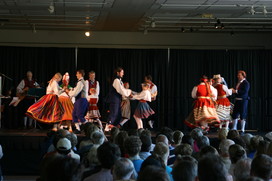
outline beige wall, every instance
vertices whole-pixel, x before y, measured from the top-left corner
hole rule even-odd
[[[257,32],[255,33],[235,33],[233,37],[228,33],[199,33],[195,32],[191,33],[155,33],[149,32],[146,36],[141,32],[93,32],[93,34],[90,38],[85,37],[84,32],[75,31],[71,32],[55,31],[42,31],[37,30],[37,33],[34,33],[30,30],[15,31],[17,30],[0,30],[0,45],[5,46],[36,46],[43,47],[41,46],[54,47],[80,47],[103,48],[170,48],[193,49],[272,49],[272,33]]]

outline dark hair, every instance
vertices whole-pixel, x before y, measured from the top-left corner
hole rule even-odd
[[[212,154],[208,154],[200,159],[198,163],[198,177],[200,181],[226,181],[227,171],[227,170],[223,162],[220,157]]]
[[[151,136],[150,136],[146,134],[142,134],[140,137],[142,143],[141,150],[143,152],[149,152],[151,148],[152,140],[151,141]]]
[[[184,135],[181,131],[177,130],[175,132],[174,130],[173,137],[173,142],[176,144],[180,144],[182,140],[182,138]]]
[[[102,168],[111,169],[117,159],[119,159],[121,155],[119,147],[115,144],[108,142],[106,142],[99,146],[97,150],[97,155],[98,159],[101,164]]]
[[[233,139],[240,136],[238,131],[236,130],[230,130],[228,133],[227,138],[232,140]]]
[[[56,149],[57,147],[57,141],[58,143],[59,139],[64,138],[66,138],[71,141],[72,140],[72,136],[71,136],[70,132],[67,132],[69,131],[63,129],[59,129],[55,134],[53,138],[53,144]]]
[[[244,78],[246,78],[246,72],[242,70],[240,70],[239,69],[238,74],[241,73]]]
[[[253,159],[251,166],[251,174],[252,176],[256,176],[261,178],[267,181],[271,178],[272,174],[272,158],[270,156],[263,154],[261,154],[257,156]]]
[[[184,143],[179,145],[174,149],[174,153],[177,157],[177,155],[192,155],[193,151],[193,150],[192,146],[186,143],[184,144]]]
[[[201,149],[199,153],[200,158],[208,154],[211,154],[218,155],[218,151],[213,147],[211,146],[206,146],[202,148]]]
[[[189,161],[183,161],[181,162],[180,162],[174,167],[172,171],[173,179],[176,181],[180,180],[181,181],[194,181],[197,175],[197,164],[195,162]]]
[[[125,131],[120,131],[114,139],[114,143],[118,145],[121,151],[122,156],[124,156],[125,153],[124,142],[128,137],[128,133]]]
[[[204,136],[202,136],[198,138],[197,138],[196,142],[199,149],[203,148],[203,147],[211,145],[210,144],[210,142],[208,137],[203,135]]]
[[[153,154],[151,155],[144,160],[141,166],[140,171],[142,171],[148,166],[154,166],[159,167],[165,169],[166,167],[162,158],[156,154]]]
[[[82,69],[76,71],[78,72],[78,73],[82,75],[83,78],[85,74],[85,71]]]
[[[232,163],[234,164],[241,159],[246,158],[246,153],[245,149],[241,146],[237,144],[233,144],[235,145],[231,145],[229,148],[229,156]]]
[[[125,70],[121,67],[117,67],[114,71],[114,75],[117,75],[117,72],[122,72],[120,71]]]
[[[144,77],[148,80],[152,81],[152,76],[151,75],[147,75]]]
[[[79,162],[72,158],[67,156],[59,156],[52,159],[51,159],[47,165],[42,169],[41,176],[40,180],[45,181],[81,181],[80,166]]]
[[[142,143],[139,137],[135,136],[129,136],[124,142],[124,146],[127,154],[130,156],[134,156],[138,154],[140,152]]]
[[[202,75],[202,78],[201,76],[200,82],[203,82],[208,81],[208,77],[206,75]]]
[[[147,166],[144,170],[140,171],[138,177],[137,181],[170,181],[169,175],[167,174],[165,169],[155,166]]]
[[[166,136],[169,142],[169,143],[173,143],[173,130],[167,127],[165,127],[161,128],[161,129],[157,135],[160,135],[161,134]]]
[[[186,143],[192,146],[193,146],[194,142],[193,138],[191,137],[193,136],[188,135],[184,135],[182,138],[182,143]]]

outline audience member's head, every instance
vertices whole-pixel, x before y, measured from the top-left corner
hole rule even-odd
[[[249,133],[247,133],[242,136],[241,137],[244,141],[246,145],[248,151],[251,152],[253,149],[251,145],[251,140],[253,137],[253,135]]]
[[[194,140],[191,136],[192,135],[184,135],[182,138],[182,143],[186,143],[192,146],[193,148]]]
[[[241,159],[245,159],[247,156],[246,157],[246,152],[244,148],[241,146],[237,144],[233,144],[235,145],[231,145],[229,148],[229,156],[232,164],[237,164],[235,163]]]
[[[262,154],[257,156],[253,159],[251,166],[251,171],[250,169],[251,176],[254,176],[259,177],[266,181],[270,181],[269,180],[272,176],[272,159],[271,157],[267,155]]]
[[[139,133],[137,129],[129,129],[127,133],[128,133],[128,136],[139,136]]]
[[[218,132],[218,139],[222,140],[227,139],[228,133],[229,132],[228,129],[224,128],[221,128]]]
[[[175,132],[174,130],[173,136],[173,140],[175,145],[180,145],[182,141],[182,138],[184,135],[181,131],[177,130]]]
[[[233,174],[234,172],[235,180],[238,181],[242,181],[250,177],[250,172],[251,164],[252,160],[248,158],[244,158],[246,159],[241,159],[238,161],[237,162],[234,169]]]
[[[219,156],[213,155],[206,155],[199,160],[198,165],[198,177],[199,181],[226,181],[227,179],[227,171],[223,162]]]
[[[241,146],[246,150],[247,146],[246,148],[246,144],[243,139],[239,136],[240,137],[236,137],[232,139],[235,143],[236,144],[240,145]]]
[[[267,132],[269,133],[265,134],[264,138],[266,138],[264,139],[270,142],[272,142],[272,131],[271,132]]]
[[[156,138],[156,143],[162,142],[166,144],[167,145],[169,145],[169,142],[168,138],[164,135],[163,134],[159,134]]]
[[[198,164],[198,162],[194,157],[187,155],[177,155],[176,158],[175,163],[174,161],[173,167],[174,167],[181,162],[186,161],[195,162],[193,163]]]
[[[140,171],[144,170],[147,166],[154,166],[159,167],[165,169],[166,167],[166,166],[163,160],[160,156],[156,154],[153,154],[151,155],[144,160],[141,166],[141,167]]]
[[[125,140],[124,145],[124,147],[126,151],[127,154],[131,157],[138,155],[141,149],[142,143],[139,137],[137,136],[130,136]]]
[[[177,155],[192,155],[193,151],[192,147],[190,146],[192,145],[187,144],[183,144],[183,143],[179,145],[174,149],[174,153],[177,157]]]
[[[210,144],[209,138],[208,137],[203,135],[204,136],[198,137],[198,139],[196,141],[198,148],[200,149],[206,146],[209,146]]]
[[[60,140],[58,139],[64,138],[68,138],[66,139],[71,140],[71,135],[69,131],[68,130],[61,129],[57,130],[57,131],[53,139],[53,144],[56,149],[57,147],[57,142]]]
[[[225,139],[221,141],[219,145],[219,151],[221,156],[224,157],[229,157],[229,148],[230,146],[235,144],[235,142],[229,139]]]
[[[193,139],[196,140],[201,137],[203,136],[203,132],[201,128],[194,128],[191,132],[190,134]]]
[[[91,134],[94,132],[99,131],[99,128],[95,125],[91,123],[92,124],[88,124],[87,127],[85,123],[84,126],[85,127],[84,130],[86,131],[85,135],[86,133],[86,138],[87,136],[90,140],[91,138]]]
[[[228,133],[228,134],[227,138],[232,140],[232,139],[240,136],[238,131],[236,130],[230,130]]]
[[[73,133],[69,133],[71,134],[71,139],[70,139],[72,147],[73,148],[75,148],[78,143],[77,135]]]
[[[167,174],[165,169],[155,166],[147,166],[146,168],[139,172],[138,178],[137,181],[170,181],[169,175]]]
[[[81,179],[80,167],[79,162],[72,158],[67,156],[61,156],[60,157],[56,157],[56,158],[51,160],[42,171],[41,174],[41,178],[39,178],[43,181],[80,181]]]
[[[199,153],[200,158],[209,154],[217,155],[218,156],[219,155],[218,152],[214,147],[210,146],[204,146],[206,147],[202,147]]]
[[[195,180],[197,176],[197,163],[196,163],[192,161],[183,161],[174,166],[172,173],[174,181],[195,181]]]
[[[56,148],[57,146],[56,150],[57,148],[58,153],[65,155],[69,154],[71,152],[72,144],[71,146],[71,141],[66,138],[60,138],[57,143]]]
[[[102,168],[109,169],[111,169],[115,162],[115,161],[119,159],[121,155],[120,150],[118,146],[118,145],[109,142],[105,142],[100,146],[99,147],[97,151],[97,156]]]
[[[169,148],[165,143],[159,142],[159,144],[158,142],[154,148],[153,153],[156,154],[162,158],[165,164],[166,165],[167,165],[167,161],[169,156]]]
[[[150,135],[146,134],[141,134],[140,138],[142,143],[141,150],[141,152],[149,152],[151,150],[152,140]]]
[[[255,135],[257,136],[252,137],[250,141],[251,145],[254,150],[257,150],[257,148],[259,144],[259,142],[264,140],[265,139],[261,136],[259,135]]]
[[[118,127],[113,127],[110,131],[110,135],[111,141],[114,141],[115,137],[117,136],[120,131]]]
[[[94,144],[98,145],[102,145],[104,142],[104,134],[103,133],[99,131],[96,131],[91,134],[91,139],[93,143]]]
[[[265,140],[261,141],[260,141],[258,146],[257,149],[255,156],[262,154],[267,154],[268,152],[270,142]]]
[[[128,137],[128,133],[125,131],[120,131],[116,137],[115,138],[114,143],[118,145],[121,151],[122,156],[124,156],[125,153],[124,142]]]
[[[167,127],[163,127],[159,132],[159,134],[162,134],[166,136],[169,142],[168,144],[172,144],[173,142],[173,130]]]
[[[117,160],[114,165],[113,170],[113,179],[116,180],[127,180],[131,179],[132,176],[134,172],[134,166],[131,160],[130,160],[126,158],[122,158],[118,160]]]

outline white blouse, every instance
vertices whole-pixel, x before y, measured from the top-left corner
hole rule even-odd
[[[58,81],[53,80],[47,87],[46,94],[54,94],[59,96],[62,92],[63,92],[61,88],[57,82]]]
[[[134,99],[139,100],[143,100],[151,102],[151,94],[149,90],[142,90],[144,91],[140,92],[140,94],[134,95],[133,96]]]

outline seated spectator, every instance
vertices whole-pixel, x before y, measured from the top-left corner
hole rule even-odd
[[[121,156],[124,157],[125,157],[125,153],[124,142],[128,137],[128,133],[125,131],[120,131],[116,137],[115,138],[114,143],[118,145],[121,151]]]
[[[221,128],[220,130],[219,128],[218,135],[218,139],[222,141],[222,140],[227,139],[228,134],[229,130],[225,128]]]
[[[81,180],[80,175],[81,175],[80,171],[80,167],[79,162],[78,162],[74,159],[63,155],[61,156],[56,158],[50,161],[42,171],[41,176],[38,180],[43,181],[79,181]]]
[[[139,137],[137,136],[130,136],[125,140],[124,145],[126,152],[128,155],[130,160],[133,162],[134,166],[135,169],[137,173],[140,171],[141,166],[143,162],[143,161],[139,156],[139,151],[140,153],[142,143]]]
[[[272,142],[272,131],[271,132],[267,132],[269,133],[265,134],[264,138],[266,138],[264,139],[270,142]]]
[[[272,158],[267,155],[262,154],[257,156],[253,159],[251,166],[251,168],[250,172],[251,176],[259,177],[261,178],[265,181],[269,181],[272,177]]]
[[[158,134],[160,135],[157,135],[156,140],[156,144],[160,142],[162,142],[166,144],[166,145],[170,145],[169,144],[168,138],[164,135],[162,134]]]
[[[165,171],[166,167],[166,164],[165,166],[164,162],[161,157],[155,154],[152,154],[152,155],[145,159],[141,166],[140,171],[141,172],[148,166],[156,166],[164,169]]]
[[[229,170],[231,165],[231,161],[229,155],[229,148],[230,146],[235,144],[235,142],[229,139],[225,139],[221,141],[219,146],[219,150],[220,156],[222,159],[224,163],[227,170]]]
[[[170,181],[169,175],[167,174],[165,170],[159,167],[155,166],[147,166],[144,170],[140,172],[138,177],[137,181]]]
[[[182,155],[177,155],[176,159],[173,165],[173,168],[178,164],[181,162],[186,161],[195,162],[193,163],[198,164],[198,162],[194,157],[186,155],[180,156]]]
[[[194,139],[190,136],[192,135],[184,135],[182,138],[182,143],[186,143],[192,146],[193,149],[194,146]]]
[[[113,179],[113,177],[111,173],[111,170],[113,166],[118,159],[120,159],[120,155],[121,155],[119,147],[115,144],[108,142],[104,142],[97,150],[97,156],[102,168],[99,172],[92,175],[84,179],[84,181],[112,181]]]
[[[242,136],[241,137],[245,143],[246,144],[246,148],[247,156],[250,157],[252,157],[249,155],[254,154],[255,154],[255,153],[252,147],[250,142],[253,137],[253,135],[249,133],[247,133]]]
[[[91,136],[91,139],[93,143],[93,145],[89,151],[87,157],[89,165],[93,164],[94,165],[99,165],[99,162],[97,156],[97,151],[98,147],[104,143],[104,134],[102,132],[98,131],[94,132],[93,132]]]
[[[252,160],[249,158],[244,158],[246,159],[242,159],[237,162],[234,169],[234,175],[235,181],[243,181],[250,177],[250,172],[251,164]]]
[[[183,161],[179,163],[174,167],[172,172],[173,178],[174,181],[195,181],[197,176],[197,163],[196,163],[192,161]]]
[[[204,136],[198,137],[198,139],[196,141],[198,148],[201,149],[206,146],[210,146],[210,142],[208,137],[203,135]]]
[[[96,131],[99,131],[99,128],[92,123],[89,122],[83,125],[83,129],[82,129],[85,134],[85,136],[81,142],[80,141],[79,150],[81,150],[84,146],[88,146],[93,144],[91,138],[91,134]]]
[[[52,144],[48,147],[47,153],[54,152],[56,151],[56,145],[59,139],[62,138],[66,138],[70,140],[73,138],[71,138],[71,134],[68,130],[60,129],[56,131],[55,134],[51,135],[53,136],[53,140]]]
[[[188,144],[183,144],[183,143],[179,145],[174,149],[174,153],[175,155],[171,157],[171,155],[168,160],[168,165],[172,165],[174,163],[177,156],[178,155],[192,155],[193,151],[192,147]]]
[[[260,141],[257,148],[256,152],[255,157],[261,154],[267,154],[268,152],[268,150],[270,142],[265,140],[261,141]]]
[[[233,138],[240,137],[238,130],[229,130],[228,134],[227,139],[229,139],[233,140]]]
[[[218,156],[219,156],[218,152],[214,147],[210,146],[206,146],[202,148],[201,149],[199,153],[199,158],[201,158],[207,155],[208,154],[212,154]]]
[[[143,160],[144,160],[152,154],[150,152],[152,143],[151,136],[148,134],[141,134],[140,138],[142,143],[141,150],[139,154],[140,158]]]
[[[174,130],[173,137],[173,142],[175,142],[171,145],[174,147],[175,147],[181,144],[182,140],[182,138],[184,135],[181,131],[177,130],[175,132]]]
[[[198,165],[198,180],[201,181],[227,181],[228,179],[228,175],[227,171],[223,162],[219,156],[211,155],[207,155],[205,156],[199,160]]]
[[[134,175],[133,176],[135,170],[134,167],[133,163],[128,159],[126,158],[120,158],[122,159],[117,160],[114,165],[113,170],[113,180],[118,181],[130,181],[130,180],[135,178]]]
[[[194,128],[191,132],[190,134],[194,141],[193,148],[194,152],[199,152],[199,150],[202,149],[197,146],[197,140],[201,137],[203,136],[203,130],[200,128]]]
[[[154,149],[153,154],[157,154],[160,158],[161,157],[166,167],[166,172],[169,174],[170,180],[174,180],[172,178],[172,173],[171,175],[172,169],[172,168],[168,166],[167,167],[167,163],[169,155],[169,149],[168,145],[165,144],[161,142],[160,142],[158,143],[157,143]]]
[[[63,138],[59,139],[59,140],[57,144],[57,152],[60,154],[68,156],[72,158],[73,158],[78,161],[79,164],[80,162],[80,156],[78,154],[74,153],[73,149],[72,151],[72,146],[71,141],[66,138]]]
[[[234,171],[235,166],[238,160],[247,158],[245,149],[241,146],[237,144],[236,144],[229,146],[229,154],[231,162],[231,165],[229,170],[229,174],[231,174],[233,178],[234,179],[235,179],[233,171]]]
[[[110,131],[110,141],[113,143],[115,139],[115,138],[118,134],[120,131],[118,127],[113,127]]]
[[[260,141],[262,141],[265,139],[261,136],[259,135],[255,135],[257,136],[252,137],[250,141],[251,145],[251,146],[253,150],[252,154],[249,156],[252,160],[253,159],[258,147]]]

